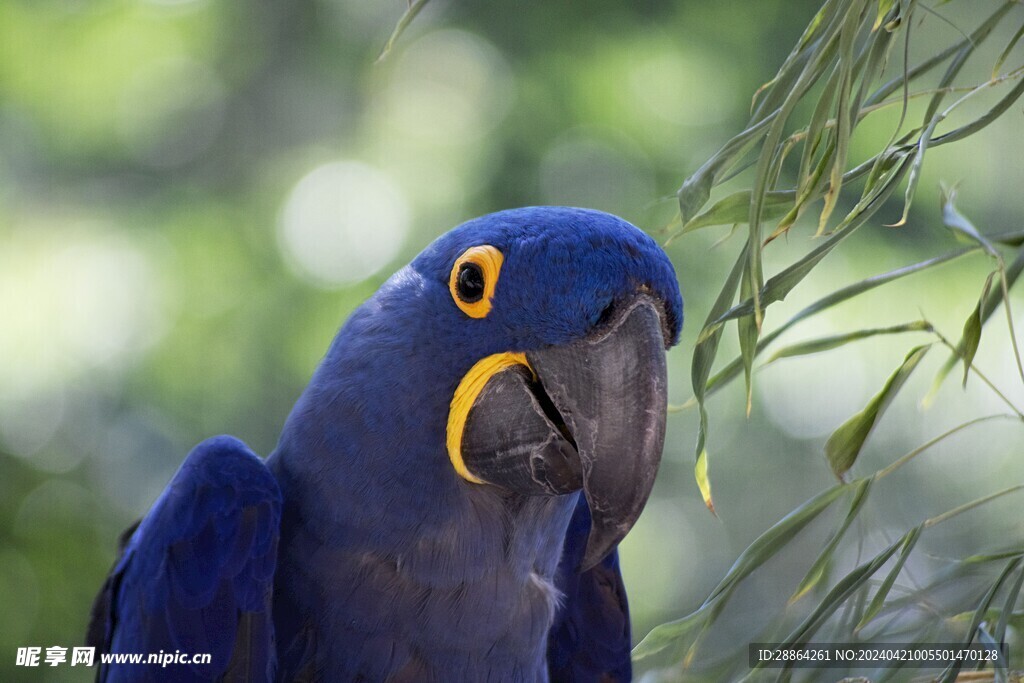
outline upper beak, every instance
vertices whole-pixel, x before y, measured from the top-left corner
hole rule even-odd
[[[479,480],[525,494],[561,494],[582,489],[591,509],[592,525],[580,571],[596,565],[621,541],[637,520],[651,492],[664,444],[667,399],[666,342],[660,304],[644,293],[615,305],[602,323],[588,336],[570,344],[526,353],[529,368],[519,365],[491,377],[472,406],[461,441],[461,456],[469,472]]]

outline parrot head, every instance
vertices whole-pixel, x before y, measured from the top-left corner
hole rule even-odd
[[[373,470],[389,449],[396,453],[385,466],[391,481],[401,482],[400,468],[415,472],[421,488],[430,469],[435,496],[491,491],[501,495],[557,497],[582,490],[590,506],[592,523],[582,568],[598,563],[629,531],[649,497],[663,448],[667,402],[666,350],[677,342],[683,320],[683,306],[673,266],[652,238],[620,218],[598,211],[558,207],[533,207],[500,212],[472,220],[441,236],[387,282],[345,325],[290,421],[331,421],[306,450],[351,438],[352,431],[374,434],[351,457],[365,470]],[[389,399],[377,402],[369,397],[384,394]],[[355,389],[341,397],[338,389]]]

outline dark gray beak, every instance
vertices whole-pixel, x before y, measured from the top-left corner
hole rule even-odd
[[[590,336],[570,344],[526,353],[533,372],[521,365],[493,376],[471,409],[462,442],[463,461],[472,473],[484,481],[520,493],[535,495],[558,495],[582,489],[591,509],[592,524],[581,572],[597,564],[621,541],[637,520],[649,496],[661,458],[664,441],[667,403],[666,340],[660,304],[647,294],[640,294],[614,306]]]

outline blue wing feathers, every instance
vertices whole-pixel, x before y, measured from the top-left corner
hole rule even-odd
[[[601,563],[581,574],[578,569],[585,552],[591,520],[586,500],[581,494],[567,532],[557,575],[557,584],[564,597],[549,633],[547,658],[550,678],[555,683],[570,683],[631,681],[631,634],[628,605],[616,551],[611,552]]]
[[[261,460],[239,440],[221,435],[203,442],[192,451],[154,506],[127,540],[122,554],[97,600],[89,639],[103,652],[128,653],[210,653],[212,662],[206,665],[111,665],[97,672],[100,681],[161,680],[189,681],[214,680],[230,672],[244,671],[249,680],[270,680],[275,663],[270,605],[280,523],[281,495],[277,482]]]

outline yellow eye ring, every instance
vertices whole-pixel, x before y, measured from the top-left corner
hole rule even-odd
[[[469,248],[456,260],[451,271],[449,281],[449,290],[456,305],[468,316],[478,319],[486,317],[491,309],[491,304],[503,260],[503,254],[496,248],[488,244]]]

